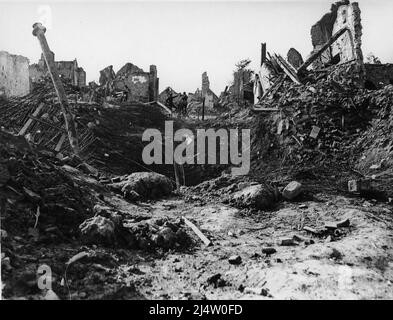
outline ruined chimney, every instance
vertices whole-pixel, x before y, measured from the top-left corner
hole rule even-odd
[[[261,43],[261,67],[266,60],[266,43]]]
[[[202,97],[204,97],[207,93],[209,91],[210,85],[209,79],[207,75],[207,72],[204,72],[202,75]]]

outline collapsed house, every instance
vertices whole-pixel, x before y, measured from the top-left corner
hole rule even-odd
[[[55,56],[53,52],[51,52],[52,58],[55,64],[56,69],[61,77],[73,85],[79,87],[86,87],[86,73],[83,68],[78,66],[77,58],[72,61],[55,61]],[[48,70],[43,56],[41,53],[41,57],[38,63],[29,66],[29,74],[31,82],[35,83],[40,81],[48,75]]]
[[[127,63],[116,73],[113,71],[113,66],[109,66],[100,71],[100,77],[99,82],[101,86],[105,88],[105,96],[111,93],[116,94],[118,93],[123,94],[123,101],[146,102],[158,101],[159,83],[159,79],[157,76],[157,67],[154,65],[150,65],[150,69],[148,73],[142,69],[131,63]]]
[[[206,71],[202,75],[202,89],[200,92],[200,97],[205,100],[205,106],[208,108],[213,108],[215,103],[218,101],[218,97],[216,95],[210,88],[210,83],[209,78]]]
[[[261,54],[261,66],[259,72],[256,76],[254,86],[255,104],[270,92],[282,79],[281,75],[289,77],[294,82],[299,84],[307,80],[307,70],[320,71],[334,67],[335,71],[334,77],[337,81],[341,78],[350,78],[359,87],[365,87],[369,89],[376,89],[393,82],[392,77],[393,67],[389,64],[384,65],[380,64],[364,63],[362,49],[362,35],[361,12],[357,2],[351,3],[347,0],[334,3],[331,7],[331,10],[312,26],[310,31],[313,50],[305,61],[296,49],[292,48],[288,51],[286,60],[279,55],[266,52],[266,44],[262,43]]]
[[[14,55],[4,51],[0,51],[0,96],[4,95],[6,97],[23,96],[29,93],[30,89],[29,76],[29,61],[27,58],[20,55]]]

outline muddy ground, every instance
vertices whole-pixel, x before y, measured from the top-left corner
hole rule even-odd
[[[40,265],[47,264],[52,270],[52,289],[60,299],[298,299],[393,299],[393,259],[392,206],[386,203],[343,195],[314,192],[311,196],[296,202],[281,201],[271,210],[252,212],[236,209],[216,199],[200,199],[184,196],[185,191],[162,200],[134,203],[128,202],[118,195],[107,192],[100,197],[106,204],[133,216],[179,218],[183,216],[194,222],[213,243],[208,247],[189,229],[193,244],[184,249],[170,249],[138,250],[112,245],[82,244],[78,237],[65,240],[57,236],[55,227],[39,234],[13,234],[11,230],[2,240],[2,252],[10,264],[2,264],[3,297],[9,299],[43,299],[48,291],[37,288],[37,271]],[[306,226],[317,229],[330,222],[335,222],[349,218],[350,224],[328,233],[312,234],[302,229]],[[67,266],[66,262],[81,251],[89,254]],[[282,238],[293,238],[297,240],[291,245],[281,245]],[[87,183],[98,184],[93,178],[86,178]],[[2,229],[8,230],[3,223]],[[266,248],[272,251],[266,253]]]

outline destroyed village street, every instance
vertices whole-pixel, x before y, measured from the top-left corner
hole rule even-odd
[[[274,210],[252,215],[213,200],[204,201],[208,197],[198,192],[199,196],[191,192],[186,194],[186,202],[182,196],[174,196],[164,200],[134,205],[109,192],[104,192],[97,182],[83,174],[73,172],[69,174],[77,184],[102,192],[101,200],[94,209],[102,215],[120,216],[132,225],[136,221],[146,222],[151,228],[139,232],[139,246],[146,246],[138,250],[92,245],[83,246],[76,240],[66,243],[61,243],[61,233],[56,227],[48,228],[39,235],[29,231],[29,235],[3,238],[3,251],[12,261],[12,266],[3,265],[4,293],[7,298],[16,298],[20,296],[43,299],[35,284],[28,281],[34,279],[37,265],[44,264],[51,266],[54,278],[53,289],[62,299],[255,299],[353,299],[392,298],[392,270],[393,244],[391,206],[350,197],[318,193],[296,202],[282,202]],[[167,221],[177,222],[183,216],[194,222],[213,243],[207,247],[190,229],[182,227],[190,239],[187,248],[181,248],[175,244],[171,234],[166,237],[160,226]],[[162,245],[166,247],[175,246],[168,250],[148,250],[148,232],[158,232],[159,227],[163,236]],[[67,261],[75,255],[82,252],[86,254],[65,268]],[[60,285],[65,271],[69,289]],[[223,187],[235,190],[244,182]],[[344,220],[342,228],[331,225]],[[310,227],[312,232],[305,231],[304,227]]]
[[[219,4],[165,2],[106,4],[53,4],[53,27],[37,21],[29,32],[26,21],[19,20],[21,9],[0,3],[7,30],[13,29],[12,36],[2,34],[6,44],[4,50],[19,48],[18,54],[0,51],[0,199],[1,269],[0,298],[6,300],[156,300],[363,299],[393,299],[393,64],[380,62],[392,42],[380,40],[380,24],[393,22],[392,17],[378,18],[384,14],[382,7],[359,3],[344,0],[331,4],[324,1],[299,3],[239,2]],[[286,55],[271,52],[271,48],[284,48],[289,42]],[[375,45],[380,57],[362,51]],[[237,62],[239,51],[255,55]],[[250,27],[255,13],[262,27]],[[271,16],[269,28],[259,14]],[[297,37],[282,38],[281,29]],[[285,13],[289,18],[276,19],[276,12]],[[157,52],[144,48],[152,42]],[[35,5],[22,4],[35,12]],[[87,38],[85,30],[95,30]],[[67,42],[71,33],[74,43]],[[213,92],[220,85],[222,92]],[[176,20],[170,19],[175,10]]]

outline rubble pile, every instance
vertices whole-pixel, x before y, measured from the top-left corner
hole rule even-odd
[[[297,167],[305,167],[309,166],[322,167],[334,162],[344,166],[349,165],[354,151],[352,142],[362,134],[373,117],[376,106],[368,104],[367,90],[356,88],[346,83],[339,83],[329,77],[304,84],[297,84],[288,81],[283,83],[271,96],[260,103],[267,111],[262,114],[254,125],[255,135],[253,140],[255,161],[263,161],[270,158],[281,159],[281,166],[290,165]]]
[[[121,247],[133,249],[150,250],[154,250],[159,248],[167,250],[170,249],[181,249],[191,248],[193,241],[189,234],[189,230],[184,226],[184,220],[167,217],[154,217],[134,212],[123,211],[101,204],[96,204],[93,209],[94,216],[87,219],[79,225],[79,230],[82,242],[89,244],[94,244],[109,247]]]
[[[368,129],[359,136],[354,143],[354,148],[361,151],[360,156],[355,161],[355,166],[357,170],[365,176],[372,177],[374,186],[379,190],[386,191],[389,195],[393,195],[392,181],[393,175],[392,167],[393,163],[393,112],[392,108],[393,102],[393,85],[389,85],[379,90],[373,91],[366,95],[365,99],[369,105],[375,107],[378,112],[372,121]]]
[[[78,138],[83,159],[95,167],[109,174],[120,175],[131,172],[145,170],[141,156],[144,145],[141,138],[145,128],[155,128],[163,131],[165,122],[169,118],[162,108],[156,105],[148,105],[141,103],[126,102],[118,104],[101,103],[89,103],[78,101],[78,89],[64,82],[69,103],[77,124]],[[0,103],[0,125],[10,131],[24,135],[30,143],[66,156],[71,154],[71,149],[65,134],[64,121],[56,95],[52,85],[47,78],[36,85],[32,93],[24,97],[10,99]],[[165,166],[152,167],[149,170],[166,170]],[[172,167],[167,171],[173,171]]]
[[[10,233],[22,233],[29,232],[35,234],[40,231],[44,234],[44,238],[54,236],[71,236],[77,234],[77,226],[89,215],[89,211],[95,199],[94,192],[90,186],[74,182],[69,173],[69,166],[65,165],[58,159],[45,152],[41,152],[32,149],[24,137],[17,136],[4,131],[0,131],[0,161],[2,169],[0,186],[1,190],[2,207],[3,227]]]
[[[167,249],[184,249],[188,248],[193,244],[193,240],[187,232],[187,230],[182,219],[176,219],[165,217],[160,218],[153,218],[137,222],[132,222],[132,221],[123,223],[124,228],[126,228],[128,232],[128,240],[130,245],[134,248],[149,250],[158,248]]]

